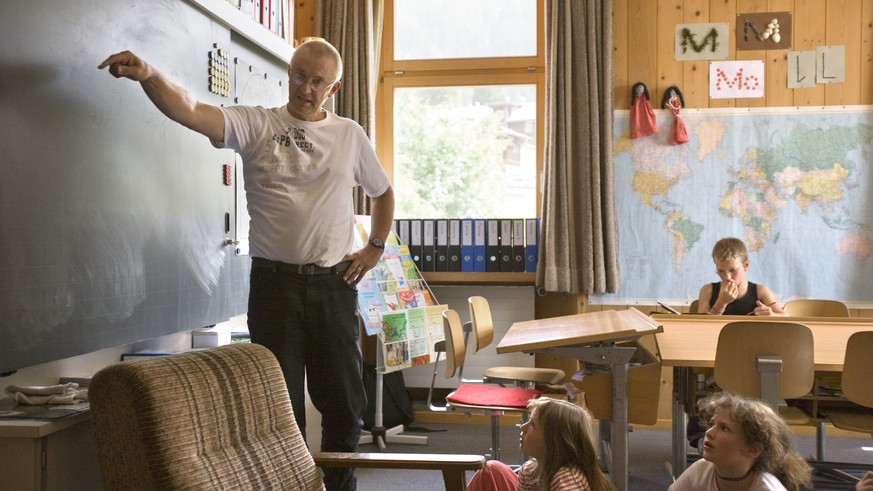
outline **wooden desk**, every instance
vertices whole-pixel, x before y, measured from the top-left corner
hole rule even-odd
[[[808,326],[813,333],[814,343],[814,364],[817,371],[842,372],[847,340],[856,331],[873,331],[873,318],[778,317],[754,318],[746,316],[721,316],[695,315],[655,314],[653,318],[663,326],[663,332],[656,334],[662,365],[674,367],[674,381],[672,410],[672,461],[674,476],[681,474],[686,467],[687,429],[686,408],[691,404],[689,390],[691,382],[689,374],[691,367],[714,367],[718,337],[723,326],[731,322],[754,320],[794,322]]]
[[[612,380],[613,410],[610,435],[610,453],[604,456],[608,466],[611,480],[620,491],[627,490],[628,453],[627,448],[627,374],[628,364],[635,351],[636,347],[619,347],[614,344],[620,341],[635,340],[644,335],[662,332],[661,327],[650,317],[633,308],[620,311],[612,310],[541,319],[514,323],[495,349],[498,354],[515,352],[544,353],[565,356],[589,362],[611,365],[613,376]]]

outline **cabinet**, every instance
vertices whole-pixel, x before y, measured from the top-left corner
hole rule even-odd
[[[38,490],[68,490],[73,489],[87,491],[101,489],[99,471],[97,466],[96,449],[88,410],[81,413],[50,421],[34,420],[0,420],[0,489],[21,491]]]

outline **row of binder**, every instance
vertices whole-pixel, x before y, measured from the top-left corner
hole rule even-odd
[[[283,39],[290,43],[293,35],[293,3],[286,2],[285,0],[226,0],[232,5],[239,9],[242,13]]]
[[[460,218],[456,219],[397,219],[394,223],[394,231],[402,244],[408,245],[414,263],[421,272],[535,272],[538,258],[539,218],[511,219]]]

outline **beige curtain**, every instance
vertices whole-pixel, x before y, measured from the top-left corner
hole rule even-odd
[[[618,258],[618,241],[614,205],[612,143],[612,86],[611,51],[612,47],[611,0],[546,0],[546,110],[545,173],[537,286],[551,292],[590,294],[616,292],[620,285]]]
[[[376,78],[378,71],[378,45],[381,41],[383,0],[322,0],[316,24],[318,30],[317,34],[335,46],[343,57],[344,71],[342,88],[334,97],[334,112],[338,115],[352,119],[359,123],[374,141],[375,135],[375,106]],[[360,214],[370,214],[370,200],[359,186],[354,190],[355,202],[355,213]]]

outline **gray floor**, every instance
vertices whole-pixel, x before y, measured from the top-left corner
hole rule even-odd
[[[673,482],[667,467],[671,457],[670,430],[654,430],[636,426],[629,436],[629,489],[635,491],[664,490]],[[408,435],[427,436],[427,445],[414,445],[392,442],[389,436],[387,452],[487,454],[490,446],[490,425],[465,424],[413,423],[413,427],[417,426],[439,431],[426,433],[412,432],[402,433]],[[443,489],[441,475],[435,471],[414,471],[361,469],[356,472],[359,491],[400,491],[415,490],[426,491]],[[861,450],[862,446],[873,446],[873,438],[832,437],[827,438],[826,458],[832,461],[873,464],[873,452]],[[521,456],[518,446],[518,428],[505,424],[501,429],[501,460],[510,464],[521,463]],[[815,451],[815,438],[811,436],[795,436],[795,449],[805,457],[811,457]],[[359,452],[379,452],[378,446],[372,444],[360,445]]]

